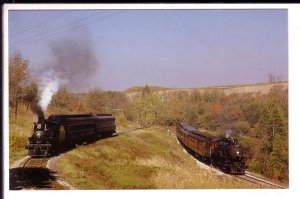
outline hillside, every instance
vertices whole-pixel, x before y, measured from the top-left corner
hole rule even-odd
[[[227,175],[221,174],[209,168],[199,167],[192,157],[183,151],[183,149],[176,141],[175,135],[172,129],[168,132],[166,128],[161,126],[154,126],[149,128],[132,131],[130,133],[100,140],[94,143],[84,146],[80,146],[73,150],[68,152],[61,157],[56,166],[58,173],[66,178],[72,185],[78,189],[197,189],[202,188],[206,189],[211,188],[266,188],[261,185],[257,185],[247,182],[238,180]],[[132,123],[125,129],[133,129],[137,127],[136,124]],[[118,125],[118,132],[126,130]]]
[[[271,89],[275,86],[279,86],[284,88],[288,88],[288,82],[277,82],[275,83],[268,83],[246,84],[239,85],[221,86],[202,87],[188,88],[171,88],[157,87],[153,87],[149,86],[150,90],[154,93],[156,93],[162,96],[170,94],[175,92],[182,91],[187,92],[187,94],[191,94],[193,92],[197,91],[202,93],[207,92],[213,92],[224,93],[225,95],[229,95],[235,93],[258,93],[265,94],[269,93]],[[137,95],[141,93],[143,87],[133,87],[131,88],[126,90],[125,92],[127,96],[131,99],[132,99]]]
[[[124,91],[122,92],[126,93],[141,92],[143,91],[144,87],[145,86],[135,86],[131,87],[127,89]],[[171,88],[164,87],[154,86],[149,86],[149,87],[152,92],[157,91],[159,91],[170,90]]]
[[[168,189],[229,188],[268,188],[263,186],[241,181],[219,173],[213,170],[199,166],[189,154],[185,153],[181,145],[178,144],[173,128],[168,129],[163,126],[152,126],[152,127],[133,131],[121,135],[99,140],[91,144],[78,146],[74,149],[62,154],[58,158],[51,166],[57,174],[64,179],[76,189]],[[26,155],[28,151],[23,147],[28,143],[27,138],[31,133],[31,125],[35,115],[23,108],[20,112],[18,119],[10,117],[10,165]],[[140,127],[133,122],[127,122],[126,125],[117,124],[117,132],[123,132]]]
[[[79,189],[131,189],[174,188],[254,188],[253,185],[238,182],[234,179],[218,175],[208,169],[199,168],[195,162],[188,154],[184,153],[181,146],[177,144],[175,135],[168,132],[164,125],[166,121],[174,118],[186,122],[197,127],[217,133],[222,133],[229,128],[234,130],[239,136],[240,143],[245,147],[248,160],[249,170],[267,177],[288,184],[288,90],[276,89],[270,92],[273,86],[288,87],[287,81],[282,83],[227,86],[177,89],[156,88],[149,86],[145,95],[137,99],[136,103],[131,102],[126,99],[126,94],[119,92],[106,92],[98,91],[86,96],[87,99],[81,101],[68,92],[60,93],[54,97],[46,115],[53,113],[78,113],[112,111],[101,107],[120,108],[125,111],[114,112],[117,123],[117,133],[137,128],[140,125],[151,126],[150,128],[137,130],[126,134],[100,140],[92,144],[80,146],[64,154],[56,166],[58,173]],[[10,163],[25,156],[27,152],[25,148],[32,130],[32,123],[36,118],[25,103],[18,108],[18,118],[10,113],[9,145],[10,143]],[[237,95],[231,96],[217,95],[213,92],[221,92],[225,94],[236,93],[271,93],[264,95]],[[163,95],[184,90],[188,95],[175,95],[164,100]],[[142,86],[127,94],[134,97],[143,92]],[[269,152],[264,149],[272,145]],[[147,93],[150,89],[153,93]],[[193,93],[195,90],[201,93]],[[208,96],[205,92],[211,92]],[[156,93],[162,96],[155,95],[151,94]],[[203,178],[208,179],[204,183]],[[272,136],[276,132],[276,137]]]

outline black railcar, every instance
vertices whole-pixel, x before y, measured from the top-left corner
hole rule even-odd
[[[34,124],[33,132],[31,137],[29,137],[29,143],[26,147],[30,156],[33,157],[41,157],[50,156],[54,152],[58,151],[65,148],[65,147],[74,145],[88,140],[92,138],[96,138],[100,136],[110,136],[116,131],[115,118],[110,114],[80,114],[76,115],[50,115],[47,119],[39,118],[38,122]]]
[[[176,123],[176,134],[179,141],[186,147],[191,150],[205,160],[227,173],[236,174],[245,174],[245,170],[246,168],[245,163],[246,159],[243,154],[243,150],[238,143],[236,139],[221,137],[214,137],[198,130],[191,126],[185,123],[181,122],[182,123]]]

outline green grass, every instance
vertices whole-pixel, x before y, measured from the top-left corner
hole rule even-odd
[[[160,126],[155,126],[150,128],[142,129],[118,136],[100,140],[94,143],[84,146],[79,146],[75,149],[68,152],[62,157],[56,166],[59,174],[69,180],[71,184],[80,189],[150,189],[205,188],[262,188],[245,182],[241,182],[227,177],[217,175],[213,172],[198,167],[195,162],[188,154],[184,153],[181,146],[177,144],[175,135],[167,133],[167,129]],[[10,163],[27,155],[27,151],[24,146],[28,143],[28,138],[32,132],[32,124],[36,118],[31,112],[24,107],[21,107],[17,119],[11,114],[9,120],[9,131]],[[117,132],[124,131],[140,127],[133,122],[129,122],[124,125],[117,124]]]
[[[221,188],[262,188],[261,186],[255,185],[245,182],[238,181],[229,177],[225,176],[216,175],[215,172],[203,169],[197,166],[196,162],[187,154],[183,152],[182,147],[178,145],[174,134],[168,134],[164,127],[156,126],[149,128],[135,131],[115,137],[100,140],[94,143],[84,146],[80,146],[75,149],[68,152],[58,161],[56,168],[60,174],[65,177],[78,189],[176,189]],[[134,124],[129,124],[130,128],[134,128]]]

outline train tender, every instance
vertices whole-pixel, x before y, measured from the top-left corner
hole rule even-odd
[[[235,174],[245,174],[245,170],[247,166],[245,164],[246,158],[244,157],[243,150],[238,143],[237,139],[222,137],[214,137],[210,135],[204,133],[185,123],[181,122],[182,123],[176,123],[176,135],[179,141],[186,147],[214,166],[222,170],[226,173]]]
[[[32,136],[28,138],[29,140],[29,145],[25,146],[27,147],[29,156],[34,157],[46,157],[51,155],[55,152],[63,149],[68,146],[73,146],[78,143],[81,143],[87,141],[92,138],[107,136],[111,136],[115,131],[116,127],[115,122],[115,118],[110,114],[79,114],[77,115],[50,115],[47,120],[43,117],[38,118],[38,122],[35,122],[34,124]]]

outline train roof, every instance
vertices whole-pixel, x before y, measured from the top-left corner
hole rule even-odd
[[[224,137],[217,137],[215,138],[214,138],[210,141],[215,142],[219,142],[225,139]]]
[[[192,126],[184,122],[179,122],[181,123],[178,123],[181,127],[183,129],[188,132],[188,133],[190,136],[196,138],[194,139],[205,140],[211,140],[213,137],[210,135],[205,133],[198,130]]]
[[[90,113],[92,114],[66,114],[50,115],[48,118],[48,120],[64,121],[67,120],[79,120],[91,118],[97,118],[102,119],[107,118],[115,118],[111,115],[113,114],[96,114]]]

